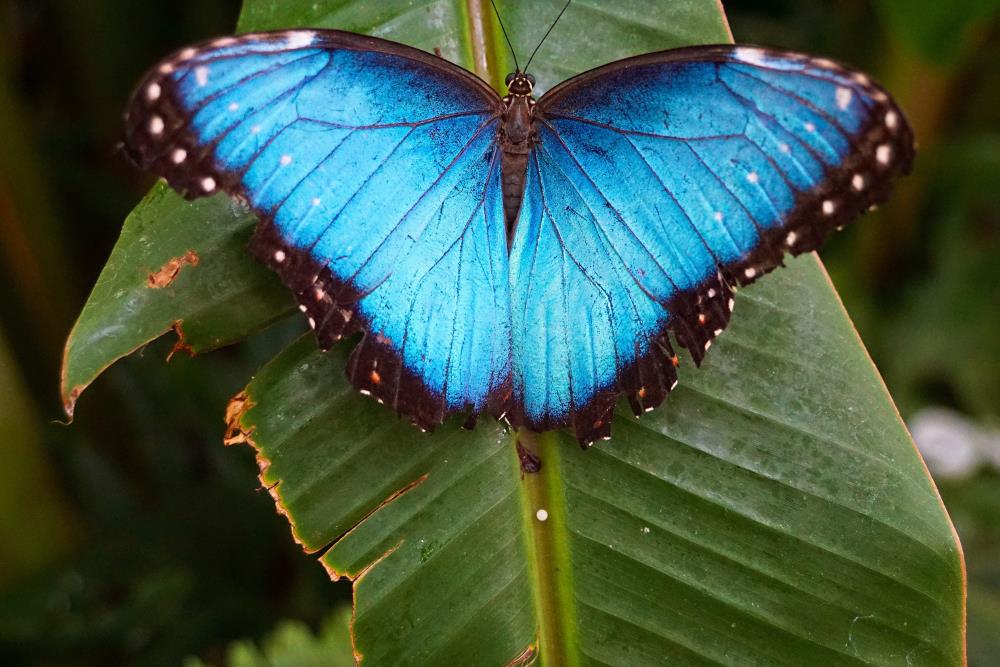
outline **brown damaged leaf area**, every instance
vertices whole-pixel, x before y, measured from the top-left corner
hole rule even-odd
[[[406,493],[412,490],[427,480],[428,474],[423,474],[391,494],[363,516],[349,529],[329,546],[327,550],[332,549],[337,542],[347,537],[357,529],[366,521],[376,513],[399,498]],[[356,584],[372,567],[398,548],[403,543],[401,542],[356,572],[338,570],[324,561],[321,562],[332,581],[337,581],[345,577]]]
[[[259,472],[258,478],[262,489],[266,489],[274,500],[276,512],[285,518],[289,523],[293,538],[308,554],[328,550],[334,544],[350,534],[377,512],[424,482],[428,478],[428,474],[423,474],[392,493],[364,515],[342,535],[332,543],[319,548],[309,548],[298,533],[298,529],[279,492],[280,480],[270,482],[265,479],[271,462],[261,451],[254,439],[254,427],[244,425],[247,412],[257,404],[245,391],[241,391],[232,398],[227,406],[225,414],[226,429],[223,442],[226,446],[241,444],[247,444],[254,449]],[[355,582],[375,564],[397,548],[398,544],[387,552],[356,572],[338,571],[323,563],[331,579],[336,581],[343,577]]]
[[[345,577],[352,582],[352,614],[349,628],[353,653],[357,664],[361,663],[364,657],[358,649],[355,630],[357,607],[357,587],[368,573],[402,546],[404,540],[400,540],[376,558],[356,571],[340,571],[324,560],[320,561],[331,580],[338,581]],[[428,474],[424,474],[391,494],[360,519],[343,535],[328,546],[327,552],[335,546],[337,542],[345,538],[377,512],[424,482],[428,478]],[[283,513],[279,508],[279,513]]]
[[[238,444],[252,444],[251,437],[252,429],[245,430],[242,425],[242,421],[245,415],[255,404],[249,397],[245,391],[241,391],[229,401],[225,413],[226,432],[223,441],[224,445],[228,446]]]
[[[259,470],[258,479],[262,489],[266,489],[274,501],[276,511],[280,516],[284,517],[289,524],[293,540],[307,553],[314,553],[317,549],[310,549],[300,535],[296,524],[286,507],[279,490],[280,480],[269,484],[264,478],[271,463],[262,453],[253,438],[254,428],[244,426],[244,419],[248,411],[256,405],[245,391],[241,391],[230,400],[225,412],[226,431],[223,440],[224,446],[246,444],[253,448],[257,465]]]
[[[346,538],[377,512],[426,481],[428,475],[424,474],[395,491],[364,515],[347,531],[336,541]],[[345,577],[357,583],[360,579],[371,567],[397,548],[398,544],[371,563],[354,572],[344,571],[339,571],[323,562],[323,564],[332,580],[337,582],[340,578]]]
[[[68,421],[67,423],[72,423],[76,404],[86,385],[77,385],[64,395],[63,410],[67,417]]]
[[[176,321],[171,327],[178,338],[165,360],[169,362],[177,352],[183,352],[192,358],[196,356],[196,352],[192,346],[187,342],[180,321]]]
[[[509,662],[505,667],[523,667],[532,663],[533,663],[538,655],[538,646],[537,641],[525,647],[523,652]]]
[[[185,266],[197,266],[199,259],[199,255],[192,250],[188,250],[184,255],[171,259],[157,271],[150,273],[147,279],[147,286],[152,289],[159,289],[166,288],[174,282]]]

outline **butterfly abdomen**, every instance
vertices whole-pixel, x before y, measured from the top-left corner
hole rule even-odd
[[[531,96],[533,79],[523,73],[519,72],[508,76],[509,95],[503,98],[504,110],[501,127],[498,132],[498,139],[503,156],[502,167],[502,186],[505,223],[508,247],[512,244],[525,187],[525,180],[529,156],[537,141],[537,132],[534,126],[534,111],[535,101]]]
[[[502,184],[504,213],[508,246],[512,243],[523,196],[529,153],[508,153],[503,154],[502,171]]]

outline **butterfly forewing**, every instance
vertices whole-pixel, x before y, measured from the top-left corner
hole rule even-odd
[[[181,51],[154,68],[136,90],[127,118],[128,146],[141,165],[158,173],[189,198],[221,190],[245,200],[261,219],[251,249],[290,286],[324,349],[347,333],[366,330],[349,363],[348,373],[354,385],[429,429],[453,412],[482,409],[506,393],[509,382],[509,338],[506,247],[500,186],[500,155],[495,144],[501,100],[488,86],[464,70],[413,48],[352,34],[332,31],[291,31],[226,38]]]

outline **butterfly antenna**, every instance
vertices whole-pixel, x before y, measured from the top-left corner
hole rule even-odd
[[[494,0],[490,0],[503,34],[512,54],[516,71],[521,71],[518,65],[515,52],[503,22],[498,11]]]
[[[526,65],[525,70],[526,72],[534,57],[546,39],[555,27],[570,4],[572,0],[567,0],[561,11],[553,22],[550,27],[532,53]]]

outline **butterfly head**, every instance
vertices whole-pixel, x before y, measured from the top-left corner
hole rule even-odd
[[[509,94],[515,96],[531,96],[535,80],[533,75],[521,71],[517,71],[507,75],[505,81]]]

